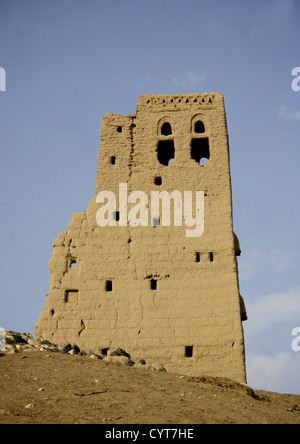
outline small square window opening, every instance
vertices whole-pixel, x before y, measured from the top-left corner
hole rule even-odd
[[[193,356],[193,351],[194,353],[193,346],[186,346],[185,349],[185,357],[188,358],[192,358]]]
[[[157,289],[157,280],[153,279],[151,281],[151,290],[156,291]]]
[[[107,282],[106,280],[106,292],[112,292],[113,287],[112,286],[112,281],[108,280]]]

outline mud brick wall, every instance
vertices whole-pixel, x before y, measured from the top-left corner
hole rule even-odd
[[[222,376],[246,382],[244,339],[242,322],[246,317],[243,301],[240,296],[236,255],[240,254],[239,242],[233,231],[232,204],[228,135],[223,95],[218,93],[211,94],[149,95],[139,97],[136,114],[127,116],[108,114],[103,117],[95,197],[90,202],[86,212],[74,214],[67,231],[61,233],[54,243],[53,257],[50,261],[51,279],[46,305],[36,326],[37,337],[59,344],[65,342],[76,343],[82,349],[97,351],[120,347],[130,353],[133,359],[141,357],[153,362],[160,362],[170,371],[193,375]],[[104,190],[113,191],[118,199],[120,183],[127,184],[128,194],[139,189],[151,196],[151,191],[180,191],[183,197],[185,191],[204,191],[204,205],[205,217],[204,234],[200,237],[186,238],[186,226],[151,226],[151,214],[149,210],[149,226],[113,226],[100,227],[95,217],[100,206],[96,201],[98,193]]]

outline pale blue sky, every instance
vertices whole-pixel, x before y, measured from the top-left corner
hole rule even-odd
[[[121,114],[134,114],[138,95],[148,93],[222,92],[225,97],[230,139],[235,231],[239,236],[243,253],[239,260],[241,290],[248,309],[249,320],[245,325],[249,384],[257,388],[300,393],[300,353],[291,352],[292,329],[300,325],[300,239],[299,235],[300,149],[300,93],[292,91],[292,69],[300,65],[299,44],[300,2],[296,0],[117,0],[113,1],[93,0],[0,0],[0,64],[7,72],[7,92],[0,92],[0,201],[1,207],[0,254],[0,326],[8,329],[34,332],[34,325],[42,311],[49,286],[48,262],[52,254],[52,242],[60,232],[66,229],[73,212],[84,211],[94,194],[102,114],[109,112]]]

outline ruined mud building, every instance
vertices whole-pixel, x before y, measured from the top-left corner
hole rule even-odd
[[[136,114],[127,116],[110,114],[103,117],[96,191],[85,213],[74,213],[67,231],[62,232],[54,242],[53,256],[49,264],[52,275],[46,305],[36,326],[37,337],[56,343],[76,343],[80,348],[97,352],[118,347],[125,349],[135,360],[142,356],[149,361],[162,363],[168,371],[194,375],[222,376],[246,382],[244,339],[242,321],[246,319],[245,307],[239,291],[237,258],[240,254],[239,242],[233,230],[232,201],[228,135],[223,96],[218,93],[204,94],[162,95],[147,95],[139,97]],[[99,227],[96,217],[99,206],[95,200],[100,190],[110,190],[118,196],[120,183],[127,184],[128,191],[141,190],[149,194],[154,190],[205,191],[205,233],[199,238],[185,237],[186,226],[163,227],[156,223],[152,226],[113,226]],[[115,216],[118,222],[119,214],[117,210]]]

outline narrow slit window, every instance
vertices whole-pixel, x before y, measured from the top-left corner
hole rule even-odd
[[[192,358],[193,356],[194,351],[194,347],[192,346],[186,346],[185,349],[185,357],[188,358]]]
[[[214,262],[214,253],[212,252],[209,253],[210,261],[210,262]]]
[[[169,166],[170,165],[170,161],[174,159],[175,157],[175,150],[174,141],[172,140],[166,140],[162,141],[159,141],[158,144],[157,152],[158,156],[158,160],[161,164],[165,166]]]
[[[106,282],[106,292],[112,292],[113,288],[112,282],[113,281],[109,280],[107,281]]]
[[[151,290],[156,291],[157,289],[157,280],[153,279],[152,279],[150,283],[151,285]]]
[[[111,163],[112,165],[116,165],[117,161],[115,156],[112,156],[111,159]]]
[[[117,210],[114,214],[115,221],[119,222],[120,220],[120,212],[118,211]]]
[[[200,252],[197,252],[196,255],[196,263],[200,263],[201,257],[200,256]]]
[[[160,177],[156,177],[154,183],[156,184],[154,185],[161,186],[162,184],[162,178]]]
[[[196,161],[199,165],[205,165],[205,164],[210,158],[209,138],[197,138],[192,140],[191,153],[191,158]]]

